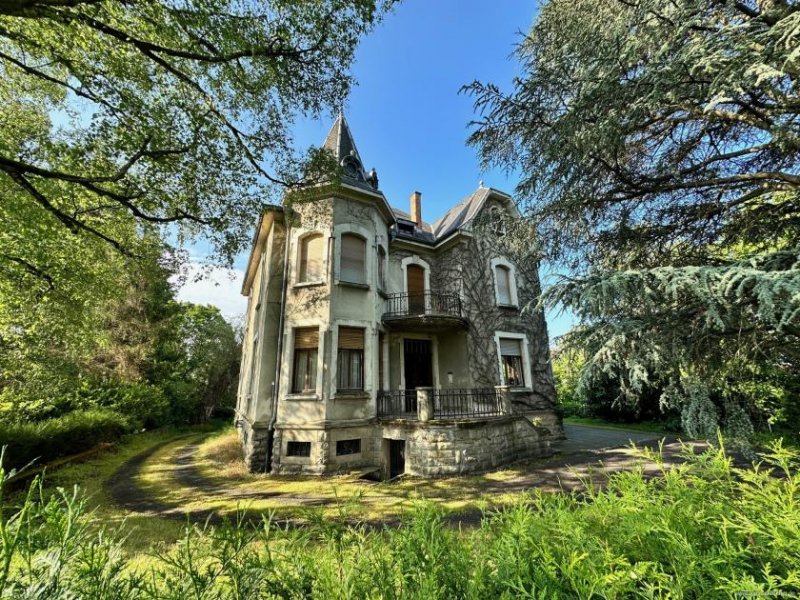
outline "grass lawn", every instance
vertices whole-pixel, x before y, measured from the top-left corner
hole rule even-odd
[[[160,541],[170,545],[182,536],[182,530],[185,524],[179,521],[127,511],[116,505],[110,497],[105,485],[125,462],[137,455],[158,445],[188,434],[197,435],[197,429],[178,430],[174,429],[163,429],[149,432],[130,435],[114,446],[85,462],[64,465],[52,471],[45,471],[43,491],[47,495],[54,493],[74,494],[76,487],[84,496],[93,522],[115,529],[124,525],[128,534],[126,548],[133,554],[138,554],[151,548]],[[22,500],[27,486],[22,486],[4,502],[12,505]],[[204,432],[210,427],[203,427]]]
[[[242,510],[250,514],[271,515],[275,518],[306,521],[324,517],[339,516],[361,521],[393,520],[402,516],[418,499],[434,500],[446,513],[477,512],[513,501],[519,494],[496,493],[491,490],[492,484],[511,480],[530,471],[530,463],[481,475],[432,479],[407,479],[391,483],[364,481],[351,474],[329,477],[293,475],[284,476],[247,473],[235,429],[229,428],[217,432],[175,441],[158,450],[143,466],[137,484],[150,495],[192,512],[214,511],[219,514],[232,517]],[[200,443],[190,460],[180,458],[188,443]],[[199,477],[195,481],[187,480],[187,462]]]
[[[151,559],[149,552],[158,547],[167,548],[181,538],[188,521],[184,513],[212,512],[233,519],[242,512],[249,518],[269,517],[296,522],[309,522],[335,517],[352,521],[397,521],[421,500],[432,500],[448,514],[469,513],[479,519],[481,511],[513,503],[522,493],[492,489],[493,484],[509,483],[521,477],[530,482],[537,460],[485,474],[437,479],[408,479],[389,483],[365,481],[349,475],[334,477],[302,476],[282,476],[248,473],[245,467],[236,431],[231,426],[158,430],[129,436],[108,450],[80,463],[68,463],[44,474],[44,494],[59,493],[72,494],[76,490],[85,495],[92,522],[116,530],[122,527],[127,534],[125,548],[137,564],[146,565]],[[165,510],[144,512],[129,510],[115,503],[107,487],[127,461],[152,449],[152,454],[144,461],[132,483],[135,497],[161,504]],[[21,502],[25,489],[19,489],[4,500],[8,506]],[[186,461],[179,459],[194,443],[199,445]]]
[[[83,463],[66,465],[46,475],[45,492],[63,488],[69,493],[76,484],[87,496],[93,522],[116,528],[124,526],[128,536],[125,549],[146,565],[146,552],[159,545],[168,547],[181,537],[188,520],[186,513],[195,513],[194,521],[202,522],[210,513],[234,519],[241,513],[251,520],[266,517],[300,523],[342,518],[350,522],[396,522],[422,500],[432,501],[446,514],[471,522],[480,518],[482,512],[516,503],[536,485],[555,490],[566,474],[564,469],[544,460],[523,462],[491,473],[435,479],[408,478],[390,483],[364,481],[351,474],[331,477],[259,474],[247,473],[236,431],[230,425],[213,428],[156,431],[130,436],[114,448]],[[152,452],[128,480],[132,502],[143,502],[145,506],[132,511],[116,504],[107,489],[126,462],[148,451]],[[632,447],[614,450],[614,457],[627,470],[638,460]],[[618,428],[590,419],[567,419],[571,423]],[[596,472],[597,465],[587,463],[582,475]],[[659,431],[650,424],[640,424],[639,431]]]

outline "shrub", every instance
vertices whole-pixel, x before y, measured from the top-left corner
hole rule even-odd
[[[114,441],[130,430],[129,422],[116,412],[100,409],[75,411],[59,417],[34,423],[0,423],[0,445],[6,446],[5,459],[7,465],[13,468],[19,468],[33,461],[39,464],[90,449],[100,443]]]
[[[164,393],[160,387],[142,382],[136,381],[127,382],[113,379],[108,379],[100,381],[87,381],[76,393],[75,405],[83,409],[104,408],[125,416],[133,428],[138,429],[144,427],[150,429],[167,424],[170,418],[170,407]]]
[[[239,598],[586,598],[726,598],[754,596],[794,597],[800,590],[800,481],[798,456],[776,444],[759,469],[735,469],[722,448],[696,455],[687,450],[685,465],[662,469],[661,477],[649,480],[639,471],[612,474],[606,490],[590,486],[581,494],[534,493],[510,508],[485,515],[479,528],[464,532],[449,526],[439,509],[424,503],[415,508],[400,527],[381,530],[349,525],[343,519],[314,518],[304,531],[279,528],[267,521],[254,527],[243,520],[214,529],[187,525],[183,539],[142,568],[122,552],[122,531],[99,535],[88,527],[80,497],[60,491],[48,500],[35,485],[18,510],[0,514],[0,597],[79,597],[127,599]]]

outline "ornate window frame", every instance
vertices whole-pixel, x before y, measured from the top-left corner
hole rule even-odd
[[[504,307],[519,308],[517,285],[517,275],[515,266],[508,259],[501,257],[496,257],[490,260],[490,266],[494,288],[495,302],[496,306]],[[501,302],[500,293],[497,277],[497,267],[503,267],[509,270],[509,288],[511,304]]]

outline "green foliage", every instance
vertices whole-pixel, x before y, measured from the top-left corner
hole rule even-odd
[[[517,192],[523,209],[537,227],[544,258],[566,266],[570,274],[545,293],[544,302],[570,309],[582,322],[563,342],[586,353],[587,363],[582,379],[589,385],[615,384],[614,401],[633,404],[660,388],[662,405],[689,412],[684,420],[695,431],[712,431],[714,420],[735,420],[729,425],[744,434],[747,419],[768,427],[784,420],[800,380],[800,175],[799,113],[800,5],[790,0],[755,2],[707,2],[699,0],[549,0],[517,50],[523,72],[507,95],[495,86],[476,83],[468,87],[483,117],[471,138],[486,164],[499,164],[523,173]],[[707,391],[692,389],[699,380]]]
[[[38,465],[54,459],[78,453],[93,448],[99,443],[115,441],[131,429],[129,421],[118,413],[110,410],[98,409],[72,411],[60,417],[37,422],[0,423],[0,438],[5,449],[5,465],[14,468],[20,468],[34,461]]]
[[[687,450],[687,464],[664,469],[659,478],[647,478],[638,471],[613,474],[606,490],[590,486],[584,494],[569,495],[537,492],[510,508],[486,515],[477,529],[462,531],[449,527],[440,512],[423,502],[407,516],[400,527],[380,530],[347,524],[343,519],[319,519],[302,530],[284,529],[268,521],[255,525],[242,520],[219,527],[187,526],[182,540],[172,548],[161,548],[151,562],[135,567],[122,550],[120,531],[98,533],[89,527],[81,497],[61,491],[48,499],[35,484],[19,507],[0,514],[0,597],[87,597],[124,599],[245,598],[578,598],[734,597],[738,594],[797,594],[800,590],[800,499],[799,456],[776,443],[757,469],[735,469],[721,448],[696,455]]]
[[[586,362],[585,356],[579,350],[557,349],[552,352],[552,366],[558,401],[566,417],[573,416],[584,417],[589,416],[585,401],[579,391],[579,384],[580,374]]]
[[[254,215],[282,184],[295,185],[302,180],[306,161],[318,170],[323,161],[317,151],[299,157],[292,145],[291,128],[298,115],[313,116],[340,107],[353,81],[348,71],[359,39],[374,26],[393,0],[279,0],[261,1],[195,0],[179,3],[163,0],[141,3],[87,0],[54,3],[48,0],[0,3],[0,186],[19,198],[15,208],[66,232],[97,239],[128,252],[135,251],[118,232],[117,222],[172,226],[180,241],[202,234],[209,237],[218,255],[229,260],[246,244]]]

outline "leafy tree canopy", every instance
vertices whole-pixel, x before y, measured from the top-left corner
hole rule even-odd
[[[92,0],[0,0],[0,193],[19,215],[59,225],[74,233],[98,238],[127,254],[136,252],[114,226],[122,214],[137,223],[175,224],[179,241],[202,233],[210,236],[220,257],[230,259],[239,249],[255,216],[277,184],[298,185],[307,176],[329,167],[322,154],[295,155],[289,130],[297,113],[314,115],[340,105],[352,82],[348,70],[358,40],[395,0],[154,0],[132,1]],[[23,270],[46,269],[34,257],[1,257]]]
[[[798,375],[800,323],[800,184],[800,5],[794,0],[550,0],[518,48],[523,71],[509,94],[488,83],[468,86],[482,115],[471,138],[486,164],[518,168],[523,175],[518,191],[528,215],[537,223],[547,258],[569,266],[570,278],[551,288],[546,299],[576,311],[584,323],[570,335],[574,343],[591,351],[586,373],[613,372],[619,377],[623,393],[636,396],[655,375],[675,384],[663,398],[709,398],[696,388],[709,386],[709,373],[718,379],[737,378],[743,370],[720,368],[737,360],[760,360]]]

